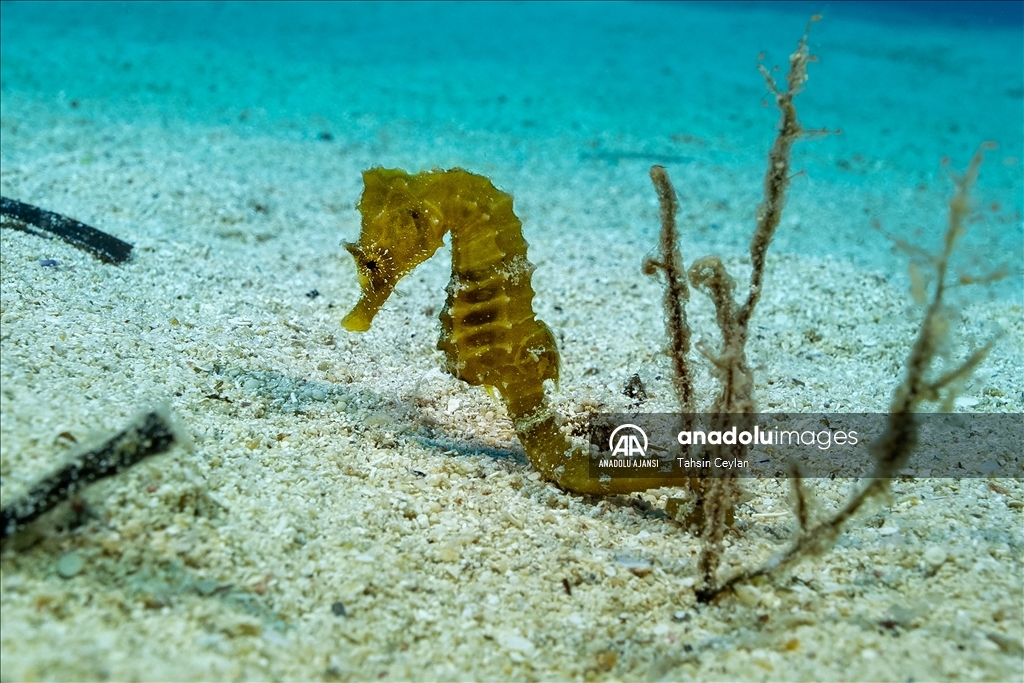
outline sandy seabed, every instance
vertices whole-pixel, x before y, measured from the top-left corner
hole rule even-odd
[[[552,402],[566,418],[627,407],[622,388],[635,373],[647,384],[649,412],[673,410],[658,280],[640,275],[640,263],[657,246],[658,208],[646,169],[664,163],[678,188],[684,260],[719,252],[740,282],[776,112],[762,107],[756,52],[783,65],[807,17],[684,5],[487,7],[464,10],[463,22],[520,19],[486,59],[425,46],[424,61],[306,55],[291,35],[252,51],[251,41],[282,7],[146,6],[129,31],[94,6],[68,6],[69,17],[41,19],[46,8],[4,4],[0,176],[2,194],[74,217],[134,243],[133,259],[115,267],[61,242],[6,228],[0,231],[0,471],[5,502],[80,446],[115,432],[141,410],[166,401],[193,442],[89,489],[84,520],[61,507],[5,543],[0,556],[0,679],[17,680],[374,680],[383,679],[1020,680],[1024,672],[1024,484],[1017,478],[894,481],[891,497],[861,514],[828,554],[706,606],[694,596],[698,542],[662,513],[669,491],[595,499],[566,494],[543,480],[526,459],[497,400],[446,375],[435,342],[450,262],[443,252],[406,278],[367,334],[347,334],[338,323],[359,294],[354,269],[339,243],[358,237],[361,171],[371,166],[465,166],[513,194],[534,263],[535,308],[561,344],[562,378]],[[748,347],[759,406],[768,412],[884,412],[922,315],[907,293],[906,261],[871,224],[936,250],[952,188],[938,164],[945,153],[961,168],[981,139],[1002,143],[986,158],[975,199],[980,212],[957,265],[971,272],[1022,261],[1019,35],[940,26],[907,33],[840,15],[814,27],[811,81],[798,103],[804,123],[844,131],[797,145],[794,182]],[[1019,273],[996,286],[953,294],[958,315],[947,353],[950,365],[1001,331],[999,345],[962,391],[958,411],[1019,414],[1024,406],[1024,321]],[[721,575],[756,565],[785,547],[794,525],[786,480],[746,481]],[[446,10],[417,4],[395,24],[396,7],[337,6],[295,35],[328,32],[366,58]],[[550,35],[567,21],[580,28],[597,59],[560,69]],[[860,481],[809,481],[818,518],[836,510]],[[144,39],[175,20],[226,27],[227,36]],[[718,343],[711,304],[695,293],[689,309],[696,338]],[[709,402],[716,388],[696,352],[698,391]],[[512,67],[515,42],[532,57]],[[669,27],[683,25],[693,37],[682,44]]]

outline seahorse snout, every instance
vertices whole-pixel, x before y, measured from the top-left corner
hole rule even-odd
[[[374,317],[389,297],[401,276],[395,273],[390,259],[375,253],[368,253],[357,244],[348,242],[343,245],[352,255],[356,263],[361,291],[360,299],[342,321],[342,325],[349,331],[368,331]]]

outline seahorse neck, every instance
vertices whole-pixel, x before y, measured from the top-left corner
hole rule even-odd
[[[436,176],[435,184],[428,195],[444,202],[444,230],[451,233],[453,267],[457,273],[467,269],[475,270],[488,265],[480,259],[487,254],[492,264],[508,263],[517,256],[525,256],[525,243],[522,238],[522,224],[513,212],[513,201],[510,195],[495,188],[487,178],[459,169],[453,169]]]

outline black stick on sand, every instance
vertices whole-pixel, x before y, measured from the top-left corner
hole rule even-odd
[[[68,242],[91,253],[105,262],[119,264],[125,261],[130,257],[133,246],[128,243],[76,220],[38,207],[5,197],[0,197],[0,214],[24,226],[31,226],[55,235]],[[34,234],[36,232],[25,227],[20,228]]]
[[[5,501],[2,508],[2,523],[0,527],[0,539],[14,534],[17,530],[100,479],[117,474],[151,455],[167,451],[174,443],[182,441],[182,437],[172,424],[168,409],[162,408],[142,415],[121,432],[96,448],[80,453],[60,468],[35,484],[24,494],[9,504]]]

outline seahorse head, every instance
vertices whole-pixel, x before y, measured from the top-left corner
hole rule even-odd
[[[355,259],[361,291],[360,300],[343,320],[342,325],[351,332],[368,330],[377,312],[389,297],[399,280],[432,255],[443,243],[444,228],[440,211],[429,196],[433,174],[423,173],[413,176],[399,169],[386,169],[378,167],[363,172],[364,190],[358,208],[363,217],[359,243],[346,242],[344,246]]]

